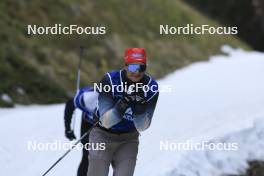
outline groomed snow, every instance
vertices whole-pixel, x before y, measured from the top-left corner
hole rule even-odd
[[[263,148],[264,144],[264,83],[263,79],[264,71],[264,53],[234,49],[227,46],[222,48],[226,55],[212,56],[209,61],[196,63],[175,72],[160,80],[158,84],[172,87],[172,92],[161,92],[151,127],[141,134],[138,160],[134,176],[143,176],[147,175],[158,176],[183,175],[190,176],[199,174],[203,176],[217,176],[223,174],[232,174],[242,172],[246,169],[247,165],[246,161],[252,159],[260,159],[264,158]],[[0,166],[1,164],[0,175],[36,176],[41,174],[55,161],[66,151],[58,151],[34,152],[27,149],[28,141],[47,142],[57,141],[65,143],[63,117],[64,104],[44,106],[19,106],[13,109],[0,109]],[[197,151],[160,151],[160,141],[167,141],[171,143],[184,142],[188,140],[196,141],[209,140],[214,143],[221,142],[233,142],[238,144],[238,151],[211,151],[207,150]],[[81,155],[81,151],[73,151],[48,174],[55,176],[75,175]],[[76,134],[79,134],[79,126],[80,118],[77,118]]]

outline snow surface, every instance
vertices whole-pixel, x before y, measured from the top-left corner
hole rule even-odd
[[[212,176],[240,173],[247,169],[247,160],[258,159],[264,159],[264,84],[263,78],[264,72],[264,53],[243,51],[239,49],[232,49],[226,46],[222,48],[226,55],[212,56],[208,62],[195,63],[183,69],[178,70],[159,81],[159,85],[172,86],[172,92],[161,92],[151,127],[140,135],[140,142],[138,160],[134,176],[143,176],[147,175],[158,176],[191,176],[195,175]],[[18,106],[13,109],[0,109],[0,166],[1,164],[0,175],[6,175],[35,176],[40,175],[55,161],[66,151],[53,151],[49,150],[44,152],[28,151],[28,141],[47,142],[58,141],[62,143],[68,142],[64,136],[63,112],[64,106],[63,104],[44,106]],[[167,151],[160,150],[160,141],[168,141],[172,143],[184,142],[188,140],[197,142],[205,140],[215,143],[221,142],[238,144],[238,149],[234,151],[213,151],[207,150],[177,151],[173,150]],[[47,175],[59,176],[75,175],[81,156],[81,151],[73,151]],[[77,117],[76,134],[79,134],[80,118]]]

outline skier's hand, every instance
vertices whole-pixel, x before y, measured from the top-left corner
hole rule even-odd
[[[145,99],[143,89],[142,91],[136,92],[132,95],[134,95],[133,104],[134,104],[133,108],[133,112],[135,115],[139,115],[144,113],[146,109],[146,106],[147,104]]]
[[[93,123],[97,123],[100,119],[99,118],[96,114],[95,112],[93,115]]]
[[[123,95],[125,96],[117,103],[117,110],[122,114],[124,114],[126,110],[129,106],[129,105],[133,100],[131,96],[130,98],[130,96],[126,94],[127,95]]]
[[[132,96],[126,94],[121,100],[122,102],[128,105],[133,101],[133,100]]]
[[[70,140],[70,141],[76,139],[76,137],[73,131],[71,130],[66,130],[65,133],[66,138]]]
[[[139,114],[143,114],[146,110],[147,106],[147,104],[145,100],[140,100],[136,102],[134,107],[133,110],[134,114],[139,115]]]

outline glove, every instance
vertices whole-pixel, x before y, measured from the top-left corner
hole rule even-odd
[[[93,115],[93,122],[96,123],[99,121],[99,118],[95,112]]]
[[[136,102],[133,108],[133,112],[135,115],[139,115],[144,113],[147,107],[147,104],[145,100],[143,99],[137,101]]]
[[[125,95],[121,100],[124,104],[129,105],[132,101],[133,103],[133,96],[129,95]]]
[[[134,99],[130,96],[126,94],[117,104],[116,107],[117,105],[117,110],[122,114],[124,114],[129,105],[133,100]]]
[[[70,140],[71,141],[75,139],[76,139],[76,137],[73,131],[71,130],[66,130],[65,133],[66,138]]]

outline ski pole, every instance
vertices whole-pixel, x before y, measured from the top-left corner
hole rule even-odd
[[[48,174],[63,158],[74,149],[79,142],[81,142],[82,139],[88,135],[93,128],[94,127],[100,122],[98,121],[96,122],[95,122],[91,128],[79,138],[79,140],[75,142],[73,146],[64,153],[54,164],[50,166],[50,168],[41,176],[44,176]]]
[[[77,74],[76,87],[76,94],[79,89],[80,85],[80,81],[81,67],[82,62],[84,54],[84,47],[82,46],[80,46],[80,52],[79,59],[80,57],[79,62]]]
[[[81,46],[80,47],[79,62],[77,72],[76,87],[76,93],[77,93],[80,87],[80,83],[81,67],[84,54],[84,48],[85,47]],[[74,109],[73,116],[72,129],[74,132],[75,128],[76,114],[75,110]]]

